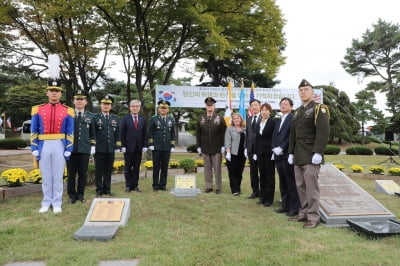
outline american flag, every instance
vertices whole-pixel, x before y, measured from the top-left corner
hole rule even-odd
[[[255,86],[254,82],[252,82],[250,90],[250,92],[249,105],[250,107],[250,102],[255,99],[254,93],[255,87]],[[248,116],[252,116],[251,108],[249,107],[248,112]]]

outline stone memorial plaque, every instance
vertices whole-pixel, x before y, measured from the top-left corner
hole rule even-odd
[[[75,231],[74,238],[77,240],[94,240],[107,241],[112,239],[116,233],[118,229],[118,226],[97,226],[93,225],[91,226],[82,226],[76,233]]]
[[[125,203],[124,201],[114,200],[108,200],[104,201],[98,201],[95,205],[93,212],[90,218],[90,222],[118,222],[121,220],[123,208]]]
[[[196,180],[195,176],[191,176],[177,175],[175,178],[175,189],[195,189],[196,187]]]
[[[400,193],[400,187],[392,180],[375,180],[375,189],[377,192],[381,192],[389,195],[393,195],[396,193]]]
[[[400,223],[397,221],[389,219],[390,220],[384,221],[377,221],[359,222],[351,220],[346,221],[350,224],[350,226],[353,228],[368,235],[375,236],[384,236],[391,235],[400,234]]]
[[[374,218],[376,220],[382,219],[395,218],[394,215],[359,186],[342,172],[331,164],[326,164],[321,167],[319,178],[320,194],[320,208],[321,218],[327,225],[338,226],[348,226],[346,220],[350,218],[354,220],[361,219],[361,220]]]

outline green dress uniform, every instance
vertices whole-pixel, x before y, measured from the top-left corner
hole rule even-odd
[[[154,145],[154,150],[152,151],[153,169],[153,186],[152,184],[154,190],[166,190],[169,160],[170,160],[171,149],[175,148],[175,121],[173,117],[167,115],[165,119],[159,115],[155,115],[151,117],[149,125],[149,147]]]
[[[86,184],[89,159],[91,147],[96,145],[96,138],[94,118],[93,113],[87,111],[75,113],[74,122],[74,137],[73,150],[70,158],[67,162],[68,172],[67,190],[70,198],[71,204],[77,200],[84,201],[84,193]],[[77,185],[76,184],[76,173],[78,172]]]
[[[95,177],[96,193],[98,196],[104,194],[111,194],[111,175],[113,171],[113,165],[115,158],[115,150],[121,149],[121,144],[119,128],[119,122],[118,117],[112,114],[109,114],[108,117],[102,113],[96,113],[94,116],[94,123],[96,130],[96,142],[95,165]]]
[[[295,112],[292,122],[289,139],[289,146],[288,153],[293,155],[293,160],[296,184],[300,202],[300,207],[298,220],[307,222],[304,226],[306,229],[306,224],[312,222],[311,228],[315,227],[319,222],[320,218],[319,209],[320,194],[318,182],[318,177],[320,168],[320,164],[313,164],[312,161],[314,154],[322,155],[322,164],[323,162],[323,156],[325,147],[328,142],[330,128],[329,123],[329,110],[327,106],[312,101],[305,106],[299,107]]]

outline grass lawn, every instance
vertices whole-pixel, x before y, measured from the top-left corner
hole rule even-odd
[[[118,198],[131,198],[131,216],[127,226],[119,229],[113,239],[107,242],[74,240],[73,235],[83,224],[95,194],[93,185],[86,188],[87,203],[63,204],[63,213],[56,215],[52,213],[38,214],[42,193],[0,201],[0,264],[19,261],[44,261],[49,265],[96,265],[103,260],[140,259],[140,265],[400,265],[400,236],[395,236],[376,239],[370,239],[347,228],[336,229],[320,226],[312,230],[302,229],[302,223],[288,222],[286,216],[272,211],[279,206],[279,190],[277,184],[275,200],[272,207],[267,208],[257,205],[255,200],[245,199],[250,193],[249,173],[245,173],[242,185],[243,195],[237,198],[231,195],[226,171],[223,171],[223,193],[219,195],[212,193],[199,195],[193,199],[180,199],[167,192],[151,192],[151,178],[140,179],[140,186],[142,193],[124,193],[124,182],[113,184],[112,189]],[[374,192],[374,179],[354,178],[357,183],[398,217],[400,213],[400,198]],[[327,156],[327,162],[346,164],[345,172],[353,164],[359,164],[367,167],[385,160],[386,156]],[[199,188],[204,189],[204,178],[202,174],[197,174],[197,184]],[[172,158],[197,157],[193,154],[176,155]],[[172,187],[173,177],[169,176],[168,187]],[[65,203],[68,197],[64,194]]]

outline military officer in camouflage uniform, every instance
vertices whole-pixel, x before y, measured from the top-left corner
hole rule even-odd
[[[152,152],[153,170],[153,191],[166,190],[167,178],[168,172],[168,168],[170,157],[171,152],[173,152],[175,147],[175,123],[174,118],[168,115],[169,110],[170,102],[164,100],[158,101],[158,115],[152,116],[149,125],[149,131],[148,135],[149,139],[149,148]]]
[[[289,164],[294,164],[295,177],[300,203],[299,215],[288,219],[291,221],[305,222],[302,228],[314,228],[318,225],[320,220],[319,209],[320,194],[318,182],[318,178],[320,167],[323,162],[323,156],[325,147],[328,142],[330,128],[329,121],[329,111],[326,105],[316,103],[313,99],[314,94],[313,87],[307,80],[303,79],[299,86],[299,94],[302,104],[295,112],[292,122],[289,139],[288,160]]]
[[[96,141],[95,128],[92,113],[85,110],[89,97],[88,93],[82,90],[76,90],[73,95],[73,103],[75,108],[74,127],[74,140],[72,153],[70,158],[67,162],[68,174],[67,190],[69,197],[69,202],[74,203],[78,200],[85,203],[84,194],[86,184],[89,159],[90,154],[94,154]],[[76,178],[76,174],[78,174],[78,178]]]
[[[121,146],[118,117],[110,113],[114,101],[112,97],[107,95],[100,99],[100,104],[101,112],[94,115],[94,120],[96,132],[96,142],[95,165],[95,176],[96,194],[97,196],[106,195],[112,196],[111,187],[111,177],[113,170],[113,165],[115,158],[115,152],[120,152]]]
[[[196,134],[197,149],[198,153],[203,155],[204,163],[204,171],[206,190],[205,188],[205,193],[210,193],[213,189],[213,173],[215,176],[216,194],[220,194],[222,189],[222,178],[221,171],[222,155],[225,151],[224,140],[226,128],[226,124],[223,116],[215,112],[215,106],[216,100],[211,97],[207,97],[204,102],[205,104],[206,113],[199,116],[197,123]]]

